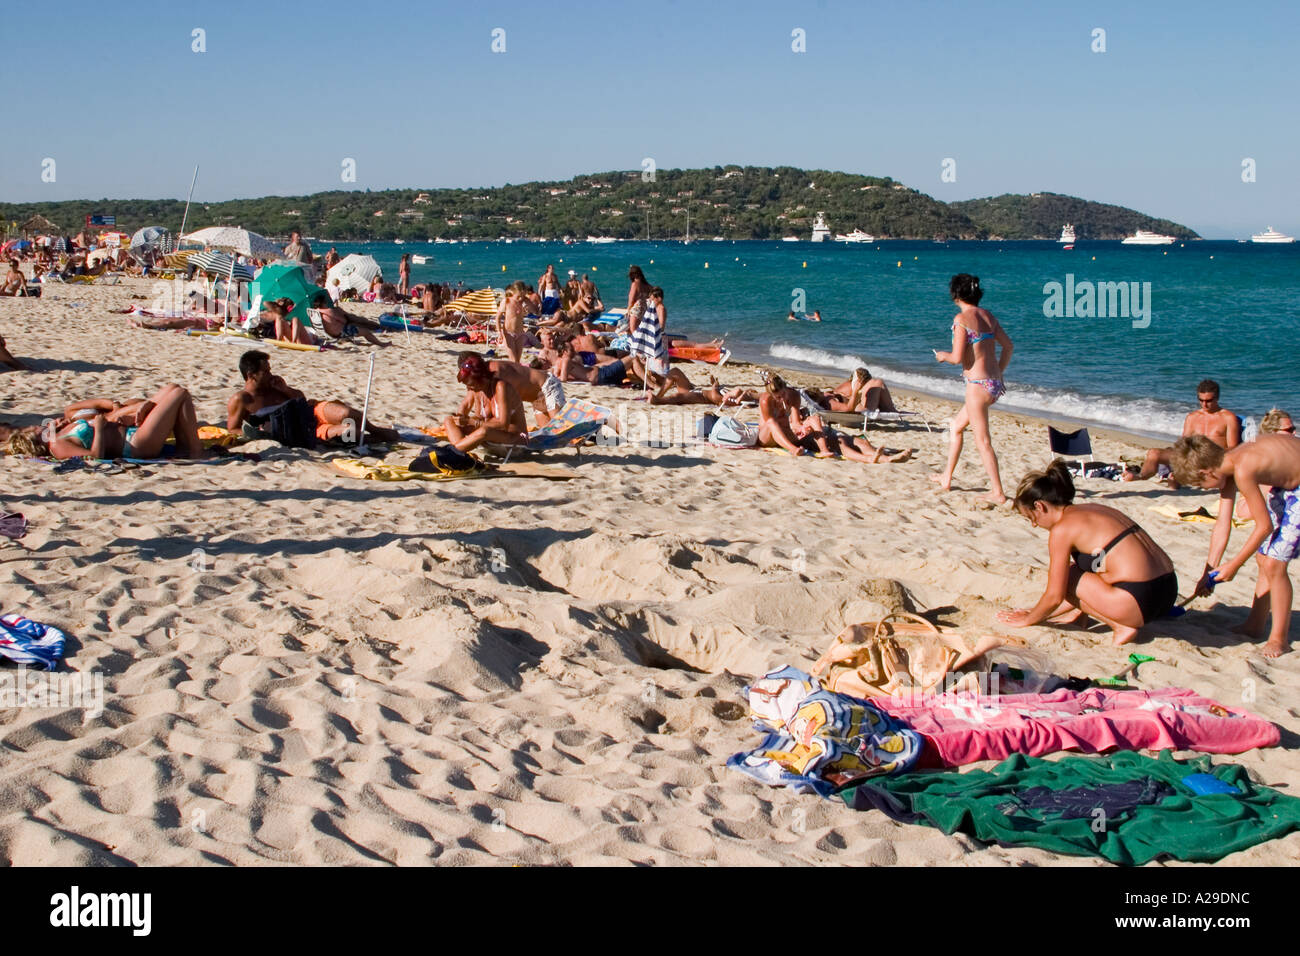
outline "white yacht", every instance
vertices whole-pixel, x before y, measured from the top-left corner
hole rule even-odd
[[[847,234],[836,234],[833,241],[847,243],[870,243],[875,241],[875,237],[872,235],[859,229],[857,229]]]
[[[414,264],[421,265],[427,264],[433,257],[423,255],[413,254],[411,259]]]
[[[1265,232],[1252,235],[1251,240],[1252,243],[1291,243],[1295,242],[1294,237],[1289,236],[1277,231],[1270,226]]]
[[[1076,240],[1076,234],[1072,224],[1066,224],[1063,228],[1060,236],[1057,242],[1065,244],[1073,244]]]
[[[815,218],[811,239],[812,242],[821,242],[828,238],[831,234],[826,222],[825,217],[823,212],[818,212]]]
[[[1138,229],[1135,234],[1122,240],[1122,244],[1135,245],[1170,245],[1176,241],[1174,237],[1160,234],[1150,231]]]
[[[618,240],[614,237],[597,237],[588,235],[586,239],[587,242],[593,244],[607,244],[614,243]]]
[[[801,240],[796,236],[786,236],[781,239],[782,242],[798,242]]]

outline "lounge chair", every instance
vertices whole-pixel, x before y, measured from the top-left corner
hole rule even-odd
[[[484,446],[496,454],[501,454],[507,462],[518,452],[530,453],[547,451],[572,446],[580,457],[580,446],[587,439],[597,434],[613,415],[613,410],[582,399],[570,398],[546,425],[529,433],[526,444],[507,445],[489,444]]]

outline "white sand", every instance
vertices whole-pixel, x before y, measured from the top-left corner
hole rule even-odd
[[[977,510],[973,493],[987,488],[972,447],[958,472],[959,491],[940,495],[925,477],[942,463],[947,435],[911,430],[875,440],[918,447],[918,462],[874,467],[757,452],[600,448],[552,457],[580,478],[385,484],[355,482],[303,453],[263,446],[263,461],[56,474],[45,464],[4,459],[4,505],[29,517],[28,538],[0,547],[0,606],[69,630],[68,669],[104,673],[105,713],[85,724],[78,708],[0,710],[0,852],[14,864],[381,863],[681,863],[1090,864],[1032,849],[1001,849],[759,785],[722,767],[727,756],[758,741],[734,703],[745,680],[783,663],[808,664],[845,623],[876,616],[893,579],[923,608],[947,607],[968,636],[997,632],[996,610],[1033,604],[1044,585],[1046,535],[1007,511]],[[0,419],[33,424],[75,398],[148,394],[170,380],[191,388],[203,420],[221,423],[241,348],[129,328],[119,309],[150,287],[137,279],[116,287],[54,286],[43,300],[0,299],[0,335],[41,374],[0,373]],[[1296,738],[1300,653],[1269,663],[1227,630],[1242,619],[1255,582],[1251,567],[1188,618],[1160,624],[1138,649],[1159,659],[1141,669],[1140,687],[1183,686],[1259,713],[1284,727],[1283,747],[1233,757],[1266,784],[1300,792]],[[449,342],[394,334],[380,356],[372,406],[376,421],[426,424],[458,401]],[[1185,595],[1204,560],[1210,528],[1153,516],[1147,506],[1170,501],[1187,508],[1210,499],[1157,486],[1087,481],[1087,492],[1140,520],[1177,562]],[[275,370],[313,397],[361,401],[367,352],[350,348],[331,353],[273,352]],[[1058,673],[1100,677],[1121,669],[1131,648],[1112,648],[1108,636],[1038,627],[1019,633]],[[1043,425],[996,414],[993,428],[1007,484],[1048,459]],[[1229,864],[1279,864],[1300,858],[1300,834],[1230,856]],[[1110,436],[1097,442],[1096,457],[1112,461],[1137,449]],[[943,420],[951,406],[914,397],[909,403]],[[757,385],[752,373],[737,369],[724,382]],[[576,387],[609,403],[622,393]]]

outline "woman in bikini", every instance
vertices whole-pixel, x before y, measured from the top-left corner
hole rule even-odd
[[[1047,529],[1050,561],[1046,591],[1034,608],[998,612],[998,620],[1015,627],[1026,627],[1041,623],[1070,624],[1087,615],[1111,626],[1115,645],[1131,642],[1142,627],[1171,610],[1178,596],[1177,578],[1171,559],[1142,528],[1118,510],[1098,504],[1073,504],[1075,489],[1067,466],[1059,458],[1045,471],[1028,474],[1017,489],[1014,506],[1034,527]]]
[[[991,485],[989,494],[983,499],[1000,505],[1007,501],[1000,478],[997,458],[992,445],[988,417],[989,408],[1005,393],[1003,378],[1013,351],[1013,344],[992,313],[977,306],[983,294],[978,277],[959,273],[950,281],[950,295],[960,310],[952,325],[952,350],[945,352],[933,349],[936,361],[961,365],[965,382],[965,403],[952,421],[949,455],[944,472],[930,476],[945,491],[950,489],[953,475],[963,447],[963,433],[969,425],[974,432],[977,446]]]
[[[18,434],[11,437],[7,446],[8,453],[32,457],[52,457],[62,460],[81,457],[112,459],[120,457],[149,459],[158,457],[169,437],[175,437],[178,458],[204,458],[204,448],[198,436],[198,424],[191,393],[178,385],[168,384],[148,400],[134,400],[123,405],[106,400],[94,400],[69,406],[64,417],[53,422],[45,435]]]

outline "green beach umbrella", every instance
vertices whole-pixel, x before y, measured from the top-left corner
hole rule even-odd
[[[257,274],[252,287],[253,297],[261,296],[262,300],[290,299],[293,303],[292,316],[309,329],[310,323],[306,315],[307,308],[321,296],[328,303],[330,299],[327,291],[309,281],[302,265],[274,264],[263,267]]]

